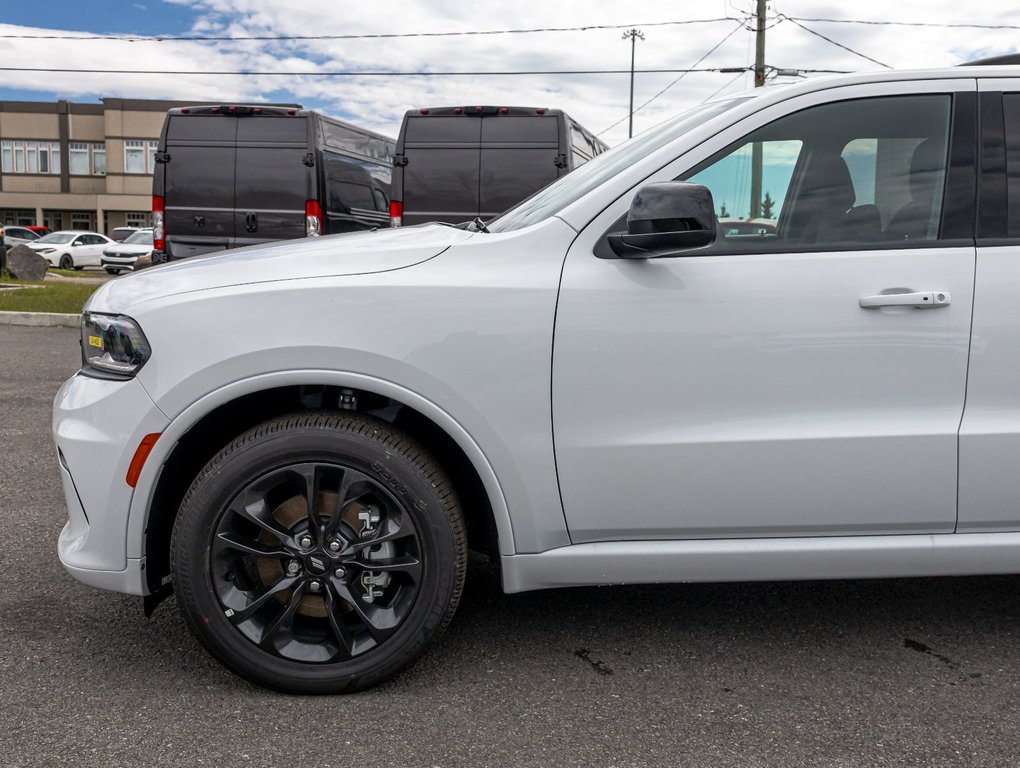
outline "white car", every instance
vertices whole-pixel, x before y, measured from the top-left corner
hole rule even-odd
[[[67,269],[81,270],[86,266],[100,266],[103,250],[115,242],[101,233],[66,230],[51,233],[25,245],[45,257],[51,266]]]
[[[414,659],[451,620],[464,582],[469,545],[494,553],[506,591],[626,583],[929,576],[1020,572],[1020,311],[1020,66],[823,77],[700,106],[592,159],[493,221],[461,228],[433,225],[288,241],[171,263],[111,281],[95,291],[82,316],[82,368],[56,395],[53,426],[70,519],[59,537],[59,557],[74,577],[90,585],[146,596],[148,608],[173,589],[187,623],[216,658],[247,678],[278,689],[318,693],[357,690],[390,676]],[[728,233],[716,223],[724,207],[732,218],[775,218],[775,226]]]
[[[134,270],[139,258],[151,254],[154,246],[152,228],[136,230],[121,242],[115,242],[104,249],[101,259],[102,266],[109,274],[118,274],[123,270],[130,271]]]

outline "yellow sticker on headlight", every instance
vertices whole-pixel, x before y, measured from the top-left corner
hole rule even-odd
[[[88,338],[88,345],[103,349],[103,341],[101,337],[97,336],[90,335]]]

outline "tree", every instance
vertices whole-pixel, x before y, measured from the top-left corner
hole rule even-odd
[[[773,210],[775,202],[771,197],[769,192],[767,190],[765,196],[762,202],[762,208],[761,213],[763,218],[768,219],[773,219]]]

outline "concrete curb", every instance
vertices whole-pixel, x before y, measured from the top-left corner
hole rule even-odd
[[[4,311],[0,311],[0,326],[7,325],[77,328],[80,324],[80,314],[47,313]]]

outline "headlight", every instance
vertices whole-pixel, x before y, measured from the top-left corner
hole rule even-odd
[[[41,248],[35,249],[38,253],[43,254],[51,253],[55,251],[57,249],[50,247],[48,248]]]
[[[81,330],[81,342],[84,372],[88,373],[128,378],[134,376],[151,356],[150,346],[138,324],[130,318],[122,315],[110,315],[85,311],[82,315]]]

